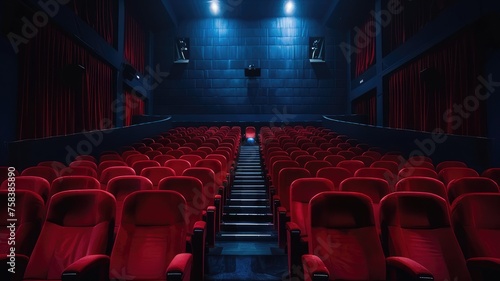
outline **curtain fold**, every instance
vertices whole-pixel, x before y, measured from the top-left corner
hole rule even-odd
[[[388,27],[383,30],[388,33],[384,37],[385,47],[384,45],[385,54],[387,54],[406,42],[410,38],[416,34],[430,22],[436,18],[442,11],[457,0],[419,0],[417,1],[405,1],[403,10],[400,14],[393,15]]]
[[[145,104],[143,99],[142,98],[135,95],[129,91],[125,91],[125,111],[124,126],[128,126],[132,125],[132,120],[133,116],[138,115],[143,115],[145,112]]]
[[[375,91],[370,91],[369,93],[365,94],[352,102],[352,113],[354,114],[363,115],[367,117],[366,121],[367,121],[369,125],[376,125],[377,121],[377,100]]]
[[[74,12],[78,16],[90,26],[107,41],[110,45],[115,46],[115,31],[117,15],[117,1],[101,0],[73,0],[72,5]]]
[[[48,25],[40,29],[38,35],[21,49],[19,55],[19,78],[18,123],[18,139],[42,138],[46,137],[76,133],[86,130],[101,129],[104,123],[108,129],[113,119],[112,107],[113,89],[113,69],[106,64],[91,55],[88,51],[52,25]]]
[[[140,25],[136,19],[132,16],[131,12],[127,10],[125,16],[125,29],[124,56],[127,61],[140,73],[144,73],[145,65],[145,59],[146,37],[144,30]]]
[[[363,46],[357,46],[354,44],[360,51],[359,53],[354,53],[355,57],[354,62],[355,62],[354,69],[354,78],[357,78],[373,65],[375,64],[376,52],[376,37],[371,35],[373,35],[377,32],[373,29],[375,29],[377,24],[371,15],[363,24],[361,30],[366,36],[365,37],[366,42],[363,42]]]
[[[480,62],[476,38],[472,30],[466,30],[459,35],[438,46],[434,49],[390,75],[388,82],[388,122],[390,127],[431,132],[438,128],[449,134],[480,136],[486,136],[486,106],[480,102],[476,108],[475,88],[480,84],[477,78],[480,73]]]

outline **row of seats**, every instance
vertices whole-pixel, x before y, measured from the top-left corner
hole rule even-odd
[[[490,178],[482,177],[475,171],[466,167],[465,163],[448,161],[439,165],[439,173],[428,164],[431,160],[427,158],[411,158],[406,160],[400,155],[389,153],[368,163],[355,159],[342,159],[334,165],[318,159],[308,152],[293,148],[306,137],[309,142],[325,137],[338,135],[324,128],[262,128],[260,134],[265,137],[260,140],[261,148],[273,193],[275,222],[278,227],[280,246],[287,247],[289,262],[289,273],[292,278],[300,278],[305,272],[305,280],[385,280],[395,274],[402,280],[418,280],[433,277],[437,280],[470,280],[469,271],[455,272],[446,268],[456,262],[450,256],[456,256],[458,249],[450,250],[421,252],[421,256],[415,256],[406,252],[391,253],[386,246],[394,239],[406,240],[401,247],[413,239],[407,235],[387,238],[382,203],[396,197],[412,194],[437,197],[443,213],[447,213],[461,203],[462,197],[475,196],[490,198],[490,195],[500,196],[498,184]],[[480,263],[470,262],[476,266],[470,270],[475,280],[482,280],[491,268],[491,259]],[[417,214],[408,216],[409,221],[404,227],[413,228],[411,220],[425,224],[417,227],[426,228],[425,221],[432,218],[434,210],[423,210],[419,204],[414,211],[428,214],[429,218],[419,218]],[[313,199],[322,194],[332,194],[331,202],[323,205],[326,211],[313,213]],[[358,232],[351,235],[342,235],[368,227],[374,227],[370,239],[364,242]],[[368,205],[371,219],[361,219],[354,213],[360,210],[367,210]],[[348,198],[350,196],[364,196],[364,207]],[[311,230],[316,219],[325,224],[318,227],[318,233]],[[490,169],[483,174],[495,179],[495,169]],[[426,245],[416,240],[410,247],[418,248]],[[301,164],[295,161],[301,157],[310,158]],[[385,252],[374,259],[383,244]],[[434,247],[446,242],[433,239]],[[393,170],[383,166],[388,163],[392,164]],[[496,246],[488,238],[487,246]],[[494,255],[485,255],[488,259],[499,257]],[[372,256],[370,242],[375,244]],[[366,153],[371,151],[369,147],[363,147]],[[390,271],[385,272],[386,262]],[[438,260],[430,262],[435,255]],[[458,254],[464,257],[459,247]],[[335,229],[333,236],[329,228]],[[339,155],[326,155],[331,158]],[[390,213],[398,218],[399,214]],[[452,239],[456,239],[451,230]],[[339,203],[343,207],[336,208]]]
[[[152,139],[144,139],[141,143],[150,147],[156,143],[191,144],[210,146],[211,152],[202,156],[188,153],[181,156],[196,156],[196,161],[191,162],[185,159],[169,159],[162,165],[138,168],[136,164],[146,160],[139,160],[144,154],[135,149],[139,144],[121,149],[123,153],[108,151],[101,155],[101,161],[98,166],[93,156],[80,157],[63,169],[77,170],[81,167],[94,170],[96,174],[72,175],[62,175],[52,161],[24,170],[16,179],[16,195],[23,217],[22,226],[17,229],[18,245],[23,245],[23,251],[19,252],[19,273],[13,280],[23,280],[23,264],[28,266],[24,279],[37,275],[37,280],[68,278],[73,274],[79,275],[78,280],[119,280],[128,278],[150,280],[165,280],[165,268],[159,266],[159,262],[166,267],[175,255],[184,252],[191,254],[174,259],[172,273],[167,280],[203,280],[205,247],[214,245],[215,234],[220,223],[222,196],[225,188],[229,185],[231,168],[236,157],[241,136],[241,129],[237,127],[186,128],[178,127]],[[105,242],[87,230],[80,234],[70,228],[92,225],[93,207],[80,205],[80,211],[56,209],[63,214],[54,222],[60,231],[69,232],[68,236],[58,240],[55,234],[48,243],[42,240],[46,227],[41,228],[41,221],[48,221],[55,204],[61,194],[84,192],[103,192],[113,199],[113,215],[109,221],[111,233],[107,242],[110,249],[113,245],[113,253],[90,245],[88,239]],[[47,264],[43,269],[34,265],[40,263],[38,252],[59,251],[63,249],[69,253],[63,255],[64,264]],[[135,214],[128,212],[127,201],[137,193],[150,193],[147,197],[153,198],[159,194],[154,204],[147,203]],[[165,231],[177,237],[173,230],[166,230],[166,224],[180,212],[182,216],[184,239],[182,243],[163,235]],[[182,198],[182,204],[163,198],[165,190]],[[85,256],[84,254],[110,254],[111,264],[108,273],[103,273],[109,263],[109,258]],[[110,161],[122,162],[126,165],[118,165],[99,170],[100,166]],[[8,181],[3,181],[1,197],[6,201]],[[37,204],[23,204],[23,197],[36,198]],[[131,161],[111,160],[105,155],[118,155]],[[46,170],[55,171],[54,177],[47,177]],[[79,244],[78,253],[71,253],[71,248]],[[170,210],[162,210],[156,205],[168,205]],[[130,227],[130,218],[138,224]],[[176,226],[171,229],[181,229],[176,218]],[[158,257],[158,261],[150,262],[151,257]],[[95,275],[95,268],[99,269],[99,276]],[[2,253],[8,253],[8,248],[2,249]],[[129,259],[130,252],[137,255]],[[33,215],[34,219],[28,219],[28,214]],[[72,205],[67,202],[60,206]],[[151,249],[146,252],[140,248]],[[102,232],[106,228],[98,227]],[[83,270],[76,273],[71,270]]]
[[[176,191],[156,190],[137,191],[127,196],[123,203],[121,217],[115,218],[117,202],[110,193],[97,189],[92,190],[73,190],[60,192],[52,197],[43,221],[43,200],[36,193],[26,190],[16,191],[17,214],[18,218],[16,236],[15,274],[9,274],[7,261],[12,260],[3,254],[1,266],[3,280],[195,280],[202,280],[203,268],[202,252],[205,248],[202,243],[205,226],[204,221],[197,221],[191,229],[188,223],[189,207],[184,197]],[[113,240],[113,230],[116,219],[121,224]],[[1,243],[2,253],[11,253],[6,243]],[[0,199],[5,202],[8,196],[7,191],[0,191]],[[3,226],[2,235],[10,235]],[[8,218],[2,213],[2,223]],[[34,246],[32,252],[26,247]]]

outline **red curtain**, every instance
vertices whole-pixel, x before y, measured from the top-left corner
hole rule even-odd
[[[420,0],[416,1],[405,1],[403,6],[404,8],[400,14],[393,15],[388,27],[383,31],[386,32],[384,43],[387,44],[384,48],[386,54],[394,50],[416,34],[425,26],[439,15],[440,12],[457,0]]]
[[[365,36],[359,43],[354,40],[354,46],[361,51],[355,54],[354,78],[358,77],[362,74],[375,63],[376,53],[376,36],[375,38],[377,24],[371,15],[366,22],[362,26],[361,30]]]
[[[143,98],[137,96],[126,90],[125,95],[125,113],[124,126],[128,126],[132,125],[132,117],[136,115],[143,115],[145,112],[145,104]]]
[[[377,119],[377,100],[375,92],[371,91],[357,99],[352,102],[352,110],[353,114],[363,115],[367,117],[368,124],[372,125],[376,125]]]
[[[133,16],[127,10],[125,18],[125,31],[124,54],[125,58],[138,72],[143,73],[145,68],[145,54],[146,36],[144,30]]]
[[[19,56],[19,68],[18,139],[41,138],[76,133],[85,130],[101,129],[102,127],[109,128],[112,118],[113,69],[94,57],[83,47],[74,42],[71,38],[49,24],[48,26],[40,29],[36,37],[30,40],[21,50]],[[85,67],[82,71],[78,65]]]
[[[478,80],[479,68],[478,49],[476,45],[476,39],[473,32],[467,30],[460,35],[447,41],[418,59],[401,68],[389,77],[388,92],[389,127],[411,129],[430,132],[437,128],[442,128],[447,134],[482,136],[486,135],[486,107],[482,104],[475,110],[465,110],[474,107],[474,103],[467,104],[474,96],[476,86],[480,84]],[[460,112],[459,106],[465,111]]]
[[[101,0],[73,0],[73,8],[76,15],[77,15],[90,26],[94,28],[110,45],[115,46],[115,21],[117,17],[117,1]]]

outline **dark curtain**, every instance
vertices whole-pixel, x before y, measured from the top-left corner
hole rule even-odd
[[[143,115],[145,112],[145,104],[143,98],[137,96],[129,91],[125,91],[125,111],[124,126],[128,126],[132,125],[132,117],[136,115]]]
[[[108,0],[73,0],[72,4],[75,14],[79,16],[82,20],[95,29],[97,33],[101,35],[110,45],[115,46],[115,30],[117,14],[117,2]]]
[[[377,100],[375,92],[371,91],[357,99],[352,102],[352,113],[354,114],[363,115],[367,117],[366,122],[371,125],[376,125],[377,119]]]
[[[403,11],[397,15],[393,15],[389,25],[383,30],[384,34],[385,50],[384,55],[394,50],[416,34],[424,27],[435,18],[446,8],[457,0],[419,0],[417,1],[404,1],[403,7],[404,7]]]
[[[472,102],[466,106],[465,101],[470,101],[475,93],[475,89],[479,82],[477,78],[480,72],[479,68],[480,62],[475,36],[472,30],[466,30],[459,35],[438,46],[426,54],[398,70],[389,77],[388,86],[388,109],[389,127],[411,129],[430,132],[437,128],[443,129],[446,133],[462,135],[481,136],[486,135],[486,108],[483,103],[475,110],[469,110],[463,109],[466,113],[458,111],[457,106],[470,109],[476,105]]]
[[[145,52],[146,36],[144,30],[137,21],[131,14],[128,10],[125,18],[125,35],[124,54],[125,58],[138,72],[143,73],[145,68]]]
[[[69,37],[51,25],[40,29],[38,35],[22,48],[19,54],[19,66],[18,139],[41,138],[76,133],[85,130],[101,129],[103,124],[108,128],[112,118],[113,69],[94,57],[83,47],[76,43]]]
[[[357,46],[355,41],[353,46],[354,46],[360,50],[360,52],[354,54],[355,58],[354,60],[355,64],[354,69],[354,78],[358,77],[362,74],[370,67],[375,64],[376,52],[376,37],[372,35],[376,34],[376,23],[373,17],[371,15],[362,26],[360,29],[365,35],[364,37],[366,41],[362,41],[362,45]]]

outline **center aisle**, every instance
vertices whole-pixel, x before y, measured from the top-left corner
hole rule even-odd
[[[287,257],[283,250],[278,248],[277,235],[272,222],[272,214],[267,186],[266,187],[258,144],[244,144],[240,147],[240,152],[235,169],[235,175],[233,185],[224,208],[221,231],[216,240],[215,248],[211,249],[207,256],[206,263],[206,280],[214,281],[219,280],[243,280],[247,281],[260,280],[282,280],[287,271]]]

